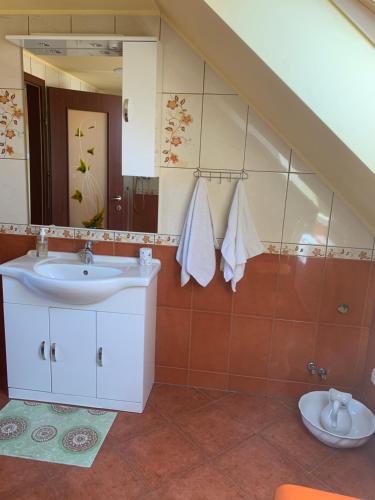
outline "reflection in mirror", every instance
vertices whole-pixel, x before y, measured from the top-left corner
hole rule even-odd
[[[78,55],[34,55],[24,49],[25,70],[26,108],[29,160],[30,224],[36,224],[147,232],[157,232],[158,204],[158,178],[123,177],[121,172],[122,68],[122,58],[118,52],[104,55],[86,55],[81,49]]]

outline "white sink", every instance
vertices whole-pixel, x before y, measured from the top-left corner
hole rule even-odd
[[[94,264],[83,264],[78,254],[58,252],[50,252],[46,259],[37,259],[33,250],[24,256],[0,265],[0,274],[16,279],[28,288],[38,293],[52,298],[57,301],[67,304],[82,305],[93,304],[108,298],[123,289],[131,287],[145,287],[149,285],[160,269],[160,261],[153,259],[151,266],[140,266],[137,258],[94,255]]]

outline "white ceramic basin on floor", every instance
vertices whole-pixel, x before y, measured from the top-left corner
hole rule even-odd
[[[360,446],[366,443],[375,432],[375,416],[364,404],[354,399],[351,400],[348,407],[352,420],[352,428],[349,434],[342,436],[328,431],[321,426],[320,419],[321,411],[329,403],[329,395],[328,391],[313,391],[302,396],[299,401],[299,407],[304,425],[318,439],[326,445],[337,448],[351,448]]]
[[[160,269],[160,261],[153,260],[151,266],[140,266],[137,258],[95,255],[93,264],[83,264],[78,254],[58,252],[50,252],[46,259],[37,259],[33,250],[24,256],[0,265],[0,274],[16,279],[28,288],[41,294],[63,303],[75,305],[84,305],[97,303],[113,295],[123,289],[131,287],[147,287]]]

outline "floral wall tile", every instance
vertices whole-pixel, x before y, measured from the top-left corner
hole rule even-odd
[[[326,255],[326,247],[323,245],[301,245],[293,243],[283,243],[281,247],[281,255],[298,256],[311,257],[315,257],[324,258]]]
[[[0,158],[25,159],[25,153],[24,122],[23,115],[23,94],[22,90],[14,89],[0,89]]]
[[[199,165],[199,156],[202,106],[202,95],[163,94],[163,101],[162,130],[161,156],[161,166],[172,167],[197,168]]]
[[[155,237],[155,243],[156,245],[177,246],[179,245],[180,237],[179,235],[158,234],[156,234]]]
[[[76,229],[78,228],[74,229],[74,235],[75,239],[89,240],[98,241],[114,241],[114,237],[115,233],[112,231],[99,230],[81,229]]]
[[[369,261],[372,259],[373,251],[372,249],[354,248],[348,248],[328,246],[327,251],[326,258],[334,258],[356,260],[362,260]]]
[[[118,242],[125,243],[148,244],[154,244],[155,240],[155,235],[152,233],[145,233],[125,232],[115,232],[115,241]]]
[[[281,248],[281,243],[277,242],[272,242],[262,241],[263,244],[265,248],[265,252],[263,253],[278,255],[276,254],[280,254]]]

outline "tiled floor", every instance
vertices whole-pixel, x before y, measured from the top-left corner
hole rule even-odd
[[[144,414],[119,413],[91,469],[87,469],[0,456],[0,498],[6,500],[18,499],[37,500],[59,499],[162,500],[230,500],[235,499],[272,500],[275,488],[282,483],[296,483],[354,496],[367,500],[375,500],[375,440],[362,449],[339,451],[324,446],[310,436],[302,425],[294,405],[289,402],[225,392],[204,390],[156,384]],[[1,407],[6,401],[6,397],[0,394]]]

